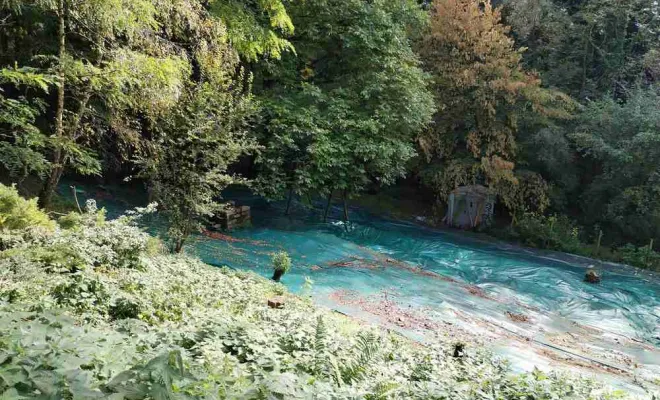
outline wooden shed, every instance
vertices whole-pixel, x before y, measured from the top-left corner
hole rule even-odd
[[[470,229],[489,224],[492,220],[496,200],[496,196],[486,187],[479,185],[472,185],[460,187],[451,192],[448,201],[448,209],[445,218],[445,224],[462,229]]]

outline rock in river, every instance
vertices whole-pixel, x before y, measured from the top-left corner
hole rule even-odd
[[[591,269],[589,269],[585,275],[585,277],[584,281],[588,283],[596,284],[601,282],[601,276],[595,270]]]

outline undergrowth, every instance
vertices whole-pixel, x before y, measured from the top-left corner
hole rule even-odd
[[[602,260],[625,264],[649,270],[660,271],[660,254],[651,248],[651,244],[639,247],[631,244],[614,248],[594,244],[585,239],[583,230],[573,221],[565,216],[558,216],[552,215],[548,216],[535,213],[526,213],[513,225],[506,228],[493,228],[488,232],[492,235],[505,240],[517,242],[523,245],[540,249],[545,249],[570,253]]]
[[[83,399],[542,399],[607,399],[628,397],[624,392],[613,392],[588,379],[539,372],[521,375],[511,375],[507,362],[479,348],[467,348],[463,357],[453,357],[452,342],[434,341],[423,346],[373,327],[363,326],[346,317],[314,307],[309,300],[287,294],[282,286],[253,274],[208,266],[193,258],[162,254],[149,236],[133,225],[143,211],[109,222],[90,202],[86,214],[63,219],[62,225],[51,229],[20,228],[2,230],[3,250],[0,254],[0,398]],[[268,308],[267,299],[284,292],[285,305],[282,309]]]

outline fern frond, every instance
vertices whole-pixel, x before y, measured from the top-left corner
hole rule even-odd
[[[365,396],[365,400],[379,400],[386,399],[388,395],[392,394],[392,392],[399,388],[400,385],[394,382],[379,382],[373,389],[373,393],[369,394]]]
[[[325,341],[327,337],[327,330],[324,322],[322,316],[318,316],[317,323],[315,334],[314,349],[314,365],[315,373],[319,374],[323,374],[325,368],[324,367],[327,363],[327,359],[326,355],[327,349]]]
[[[356,346],[357,358],[346,367],[342,368],[341,372],[343,381],[349,384],[363,379],[366,374],[369,365],[380,349],[377,336],[371,332],[366,334],[360,334]]]
[[[337,362],[336,358],[331,354],[327,354],[327,359],[326,357],[328,368],[331,372],[332,377],[336,384],[341,387],[344,383],[342,376],[342,371]]]

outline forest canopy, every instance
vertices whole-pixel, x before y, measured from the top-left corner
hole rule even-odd
[[[571,240],[590,243],[598,239],[613,248],[651,246],[660,239],[660,123],[658,105],[660,11],[654,2],[595,0],[436,0],[423,2],[411,0],[203,0],[5,0],[0,3],[0,166],[3,183],[14,183],[22,193],[38,194],[42,206],[49,208],[62,175],[117,181],[129,178],[141,180],[169,218],[173,250],[181,250],[184,240],[220,208],[220,192],[230,184],[243,184],[270,200],[322,197],[329,203],[338,198],[346,203],[366,192],[375,193],[388,186],[411,187],[436,213],[436,222],[442,221],[449,193],[461,185],[484,184],[498,197],[498,225],[509,226],[509,236],[533,245],[548,242],[523,236],[556,217],[567,221],[566,239],[553,247],[576,252]]]

